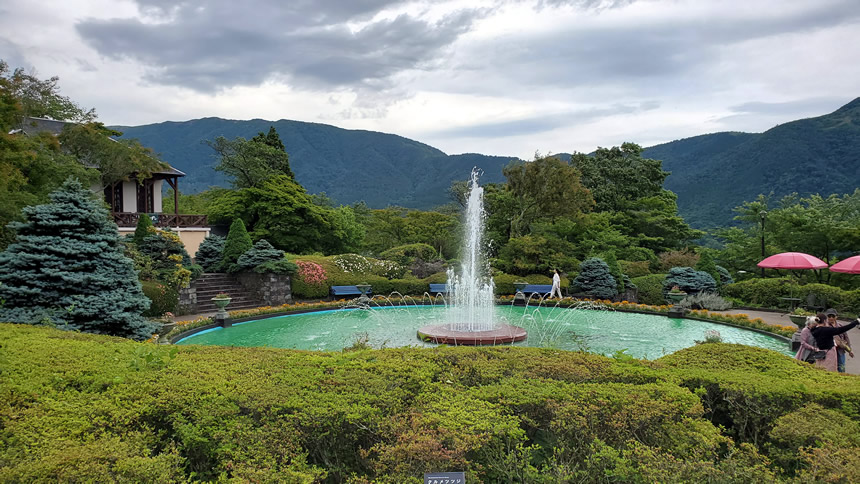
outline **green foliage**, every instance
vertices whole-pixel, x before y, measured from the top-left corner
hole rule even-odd
[[[514,204],[512,216],[509,220],[511,237],[526,235],[530,232],[530,224],[540,216],[557,217],[571,217],[590,210],[594,203],[592,195],[580,181],[580,171],[554,157],[537,157],[533,162],[513,162],[504,168],[503,173],[507,179],[507,188],[513,197]]]
[[[23,210],[26,221],[13,223],[12,228],[18,232],[17,240],[0,255],[0,298],[6,301],[0,309],[0,321],[34,324],[51,324],[63,329],[147,339],[155,328],[140,315],[149,305],[134,271],[133,262],[124,255],[119,243],[116,226],[109,220],[107,212],[78,181],[68,180],[61,188],[51,194],[51,203],[28,207]]]
[[[366,233],[364,245],[368,250],[374,253],[382,253],[402,245],[421,244],[431,245],[437,254],[422,260],[431,260],[437,257],[454,257],[457,249],[457,231],[460,226],[456,216],[432,211],[426,212],[414,210],[408,210],[398,207],[389,207],[385,209],[368,211],[362,218],[362,223]]]
[[[264,181],[273,176],[285,176],[291,179],[295,179],[289,164],[289,158],[283,147],[279,137],[272,126],[268,135],[259,134],[254,139],[249,140],[239,137],[229,140],[222,136],[206,143],[219,155],[219,162],[215,169],[225,173],[232,178],[233,185],[237,188],[253,188],[260,187]]]
[[[187,287],[190,281],[202,274],[202,268],[198,267],[192,268],[192,262],[178,234],[167,228],[160,230],[150,227],[149,234],[138,245],[138,251],[152,261],[152,267],[155,272],[157,279],[175,288]]]
[[[176,313],[179,300],[178,290],[174,286],[154,281],[141,281],[142,289],[144,294],[151,302],[149,307],[142,315],[149,317],[159,317],[163,315],[167,312]]]
[[[643,304],[656,305],[663,305],[667,303],[663,292],[664,282],[666,278],[666,274],[652,274],[633,278],[632,281],[638,289],[638,302]]]
[[[245,227],[244,222],[239,218],[235,218],[231,225],[223,247],[220,269],[222,270],[233,271],[238,260],[242,255],[253,247],[252,241]]]
[[[574,249],[572,244],[558,238],[548,238],[541,235],[526,235],[521,237],[512,237],[500,251],[494,265],[498,269],[508,273],[522,275],[541,273],[551,273],[554,268],[564,272],[571,272],[576,270],[580,261],[568,255]]]
[[[674,267],[694,267],[698,262],[700,258],[700,255],[689,249],[685,248],[685,249],[669,251],[658,254],[658,266],[660,270],[667,271]]]
[[[721,266],[717,265],[716,267],[718,274],[719,278],[718,280],[721,286],[725,286],[725,285],[734,283],[734,280],[731,275],[727,269]]]
[[[584,292],[600,299],[611,299],[618,294],[617,289],[617,283],[615,279],[611,274],[608,266],[602,259],[596,258],[592,258],[585,261],[580,265],[578,274],[572,282],[572,285]]]
[[[798,285],[796,280],[789,278],[772,278],[760,279],[756,278],[731,284],[724,287],[724,293],[726,296],[736,298],[756,306],[771,307],[778,307],[783,301],[780,300],[781,297],[792,297],[793,294],[799,294]]]
[[[622,272],[632,278],[642,277],[651,274],[649,261],[635,261],[619,260],[618,262]]]
[[[273,248],[271,244],[264,239],[260,239],[253,247],[242,254],[238,259],[236,264],[240,270],[252,270],[258,266],[270,262],[276,262],[284,259],[284,252]]]
[[[266,348],[180,347],[171,349],[108,338],[14,325],[0,325],[4,364],[0,388],[5,404],[0,414],[5,439],[0,451],[0,480],[5,482],[40,481],[116,481],[168,482],[194,480],[317,482],[419,482],[424,471],[464,470],[474,482],[785,482],[803,473],[818,472],[814,483],[840,471],[855,472],[841,464],[856,445],[860,384],[856,379],[820,371],[775,352],[744,346],[715,343],[686,349],[652,362],[535,348],[487,347],[409,348],[339,352],[303,352]],[[825,447],[828,452],[815,461],[808,454]]]
[[[514,282],[527,282],[531,284],[547,285],[552,283],[552,278],[543,274],[517,275],[502,273],[494,273],[493,276],[495,287],[495,291],[496,295],[508,295],[516,293]],[[569,281],[567,277],[562,277],[560,287],[563,289],[569,287]]]
[[[138,218],[138,221],[132,238],[132,242],[137,245],[140,246],[145,238],[151,235],[155,230],[150,217],[145,214],[141,214]]]
[[[59,78],[55,76],[44,80],[40,79],[34,74],[28,74],[24,68],[16,68],[10,71],[9,65],[0,58],[0,104],[3,108],[0,112],[0,132],[5,133],[19,126],[23,117],[33,117],[80,122],[92,121],[96,117],[94,109],[86,110],[67,97],[59,93]]]
[[[205,271],[210,272],[216,271],[223,258],[223,252],[225,244],[225,238],[217,235],[209,234],[201,243],[195,256],[195,262],[201,266]]]
[[[710,274],[695,270],[689,267],[675,267],[670,269],[664,282],[663,289],[664,296],[671,289],[677,285],[680,290],[690,294],[696,294],[702,292],[716,292],[716,282]]]
[[[430,261],[437,258],[437,252],[435,248],[428,244],[422,243],[417,243],[413,244],[409,244],[393,247],[380,253],[380,258],[393,261],[405,266],[412,264],[417,259],[425,261]]]
[[[721,282],[722,278],[710,250],[705,249],[701,251],[699,260],[694,267],[698,271],[704,272],[710,275],[714,279],[718,290],[722,286]]]

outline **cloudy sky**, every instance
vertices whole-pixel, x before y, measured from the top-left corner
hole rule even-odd
[[[136,125],[213,116],[235,119],[290,119],[394,133],[433,145],[450,154],[470,152],[531,157],[536,153],[583,151],[633,141],[645,146],[710,132],[730,130],[760,132],[786,121],[828,113],[860,95],[860,0],[536,0],[458,1],[338,0],[1,0],[0,5],[0,57],[14,67],[34,68],[40,77],[60,76],[61,92],[85,107],[94,107],[105,124]]]

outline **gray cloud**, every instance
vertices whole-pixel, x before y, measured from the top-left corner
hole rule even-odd
[[[13,70],[20,67],[30,71],[34,67],[28,63],[22,51],[18,45],[10,40],[0,37],[0,59],[6,61],[10,70]],[[4,12],[0,11],[0,15]]]
[[[605,108],[597,108],[553,114],[540,115],[517,120],[476,124],[471,126],[463,126],[442,130],[426,134],[433,137],[472,138],[489,138],[528,135],[554,130],[558,128],[585,124],[603,118],[621,114],[628,114],[656,109],[661,105],[656,101],[647,101],[639,104],[618,104],[609,106]]]
[[[342,2],[334,0],[292,2],[286,7],[279,2],[258,0],[248,5],[225,0],[218,2],[191,1],[175,6],[169,2],[156,0],[138,0],[142,11],[157,18],[157,22],[151,23],[138,19],[85,20],[76,26],[81,37],[101,54],[110,58],[131,58],[142,62],[153,70],[147,79],[155,83],[185,86],[204,92],[237,85],[257,85],[273,76],[285,76],[298,87],[324,89],[342,86],[373,90],[388,87],[380,82],[401,71],[418,68],[434,61],[446,47],[468,30],[474,19],[484,13],[478,10],[461,10],[432,23],[412,15],[402,14],[393,19],[371,20],[382,8],[399,5],[401,1],[369,0]],[[356,22],[367,23],[356,30]]]
[[[749,102],[733,106],[728,109],[736,114],[713,119],[715,123],[731,127],[735,130],[758,131],[771,127],[782,120],[819,116],[833,111],[852,100],[846,97],[814,97],[784,102],[769,103],[765,102]]]

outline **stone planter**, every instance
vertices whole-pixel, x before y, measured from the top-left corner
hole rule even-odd
[[[360,292],[361,293],[361,297],[365,297],[367,296],[367,292],[371,289],[372,286],[368,284],[360,284],[356,285],[356,287]]]
[[[805,327],[806,324],[806,320],[807,316],[800,315],[790,314],[789,319],[801,329]]]
[[[515,291],[519,293],[523,291],[528,284],[527,282],[514,282],[513,285],[515,289]]]
[[[225,298],[220,298],[214,297],[210,299],[216,306],[219,310],[219,312],[224,310],[231,301],[233,299],[229,297]]]
[[[687,295],[687,293],[683,292],[669,292],[667,295],[668,299],[674,304],[677,304],[681,302]]]

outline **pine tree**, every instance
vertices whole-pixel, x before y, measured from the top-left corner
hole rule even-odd
[[[236,263],[243,254],[253,247],[252,241],[248,233],[242,220],[237,218],[231,225],[225,243],[220,266],[221,270],[230,272],[234,272],[238,269]]]
[[[0,298],[4,303],[0,310],[0,321],[19,323],[52,325],[62,329],[113,335],[143,340],[151,336],[157,326],[141,316],[150,303],[143,293],[131,260],[123,254],[116,226],[108,218],[108,212],[78,180],[69,179],[56,191],[50,194],[50,203],[23,208],[24,221],[10,224],[18,233],[16,241],[0,254]]]
[[[700,255],[700,260],[696,263],[695,268],[698,271],[704,272],[710,275],[715,280],[718,290],[721,286],[721,279],[719,271],[711,253],[709,250],[703,250]]]
[[[587,293],[595,297],[605,299],[610,299],[617,295],[617,284],[607,265],[602,259],[596,258],[591,258],[580,264],[580,272],[572,282],[572,284]]]
[[[132,240],[135,244],[139,246],[146,237],[152,235],[154,228],[153,224],[149,216],[145,214],[140,214]]]
[[[204,270],[211,272],[217,270],[222,258],[225,244],[225,238],[217,235],[209,235],[201,243],[195,256],[195,263],[203,267]]]
[[[284,258],[284,252],[273,247],[268,241],[261,239],[251,249],[247,251],[238,258],[237,264],[241,270],[251,270],[260,265],[268,262],[279,261]]]

